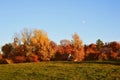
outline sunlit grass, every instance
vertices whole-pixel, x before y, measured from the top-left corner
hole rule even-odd
[[[119,80],[120,78],[120,67],[118,63],[117,65],[112,63],[108,64],[107,62],[107,64],[99,62],[69,62],[65,62],[57,61],[59,62],[54,61],[56,62],[46,62],[30,63],[13,64],[1,64],[0,67],[0,80]]]

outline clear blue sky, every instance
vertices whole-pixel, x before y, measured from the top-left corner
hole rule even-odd
[[[0,0],[0,45],[2,45],[9,42],[12,42],[13,37],[14,33],[19,32],[24,28],[32,28],[30,29],[36,28],[41,29],[47,32],[50,39],[58,43],[61,39],[72,39],[72,35],[74,32],[78,33],[78,34],[82,40],[83,40],[84,44],[88,44],[94,42],[99,38],[105,42],[108,41],[112,41],[117,40],[115,41],[120,41],[120,0]]]

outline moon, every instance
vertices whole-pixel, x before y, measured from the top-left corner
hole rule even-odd
[[[86,24],[86,21],[84,20],[82,20],[82,24]]]

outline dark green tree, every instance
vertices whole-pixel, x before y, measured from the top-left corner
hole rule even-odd
[[[99,38],[96,42],[97,48],[99,51],[104,45],[104,44],[102,40],[100,39]]]

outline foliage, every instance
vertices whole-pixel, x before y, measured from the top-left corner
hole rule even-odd
[[[63,61],[67,60],[68,55],[65,51],[65,47],[67,46],[64,47],[60,45],[58,45],[56,52],[53,59],[54,61],[58,60],[57,61],[63,60],[61,61],[65,60]]]
[[[40,60],[50,60],[50,59],[54,54],[54,48],[53,50],[51,45],[50,47],[51,44],[46,32],[43,32],[45,31],[35,29],[34,32],[34,34],[32,38],[31,37],[31,41],[34,51],[38,56]]]
[[[2,49],[1,49],[3,53],[3,56],[6,58],[8,58],[12,50],[12,48],[13,48],[11,43],[7,43],[9,44],[4,44],[6,45],[2,46]]]
[[[84,50],[84,46],[82,44],[82,39],[81,41],[78,35],[78,34],[75,33],[72,37],[73,39],[73,53],[74,61],[82,61],[83,60],[85,55]]]
[[[95,44],[91,43],[93,44],[87,45],[85,47],[85,60],[97,60],[98,58],[99,52],[98,52],[96,44]]]
[[[13,59],[14,63],[21,63],[26,62],[26,57],[24,56],[15,56]]]
[[[104,43],[101,39],[99,39],[95,42],[97,43],[92,43],[87,45],[83,45],[83,43],[78,34],[76,33],[72,35],[72,40],[64,39],[60,40],[60,44],[58,45],[53,41],[49,39],[48,35],[45,31],[37,29],[32,30],[25,28],[27,29],[23,29],[23,31],[19,34],[15,34],[14,38],[13,43],[7,43],[1,47],[2,54],[0,56],[0,63],[16,63],[31,62],[48,61],[69,61],[78,61],[96,60],[100,60],[107,61],[105,60],[116,61],[120,61],[120,43],[116,41]]]
[[[27,62],[39,62],[38,57],[38,56],[34,54],[30,54],[32,55],[27,56]]]
[[[24,28],[22,32],[21,33],[22,38],[21,39],[24,44],[27,45],[31,44],[31,40],[33,33],[33,31],[27,28]]]
[[[71,41],[70,41],[66,39],[62,40],[60,42],[61,47],[62,46],[67,46],[72,44]]]
[[[96,42],[97,48],[98,50],[104,46],[104,44],[99,38]]]
[[[0,52],[0,60],[4,59],[3,58],[2,54]]]

